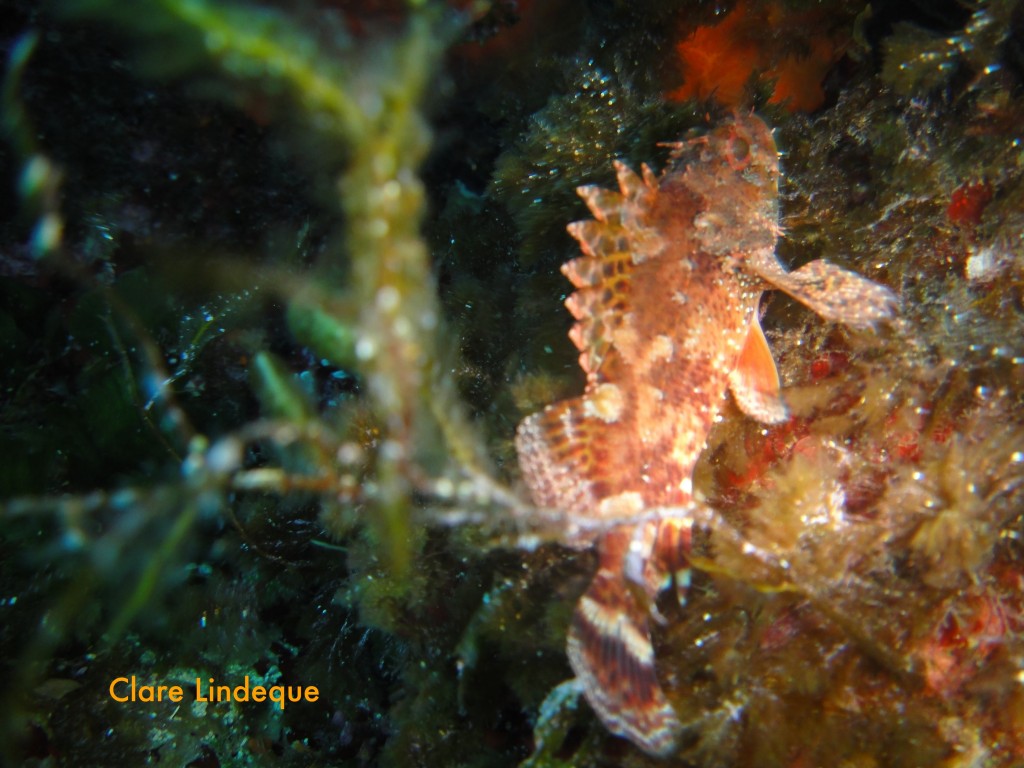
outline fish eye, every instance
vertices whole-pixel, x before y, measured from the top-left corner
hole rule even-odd
[[[749,159],[750,149],[749,143],[742,137],[737,136],[732,138],[729,144],[729,148],[733,158],[737,163],[741,163]]]
[[[742,171],[749,165],[752,159],[751,146],[747,139],[739,135],[734,134],[728,138],[725,147],[725,158],[730,167],[735,171]]]

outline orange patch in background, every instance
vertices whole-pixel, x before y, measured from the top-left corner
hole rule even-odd
[[[821,14],[790,14],[773,4],[758,4],[745,0],[741,0],[718,24],[699,26],[675,46],[684,83],[666,95],[672,101],[712,98],[723,106],[734,108],[743,106],[747,96],[747,86],[751,79],[776,80],[770,103],[783,104],[791,111],[812,111],[822,105],[825,93],[820,82],[841,55],[848,40],[827,33]],[[794,40],[799,43],[800,53],[792,52]]]
[[[746,84],[752,73],[760,64],[762,55],[756,42],[756,29],[752,28],[745,5],[741,2],[718,25],[698,27],[691,35],[677,44],[676,49],[684,79],[683,85],[669,94],[670,99],[678,101],[694,98],[704,100],[712,96],[725,106],[737,106],[743,97]]]

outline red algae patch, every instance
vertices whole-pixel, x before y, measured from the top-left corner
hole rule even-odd
[[[769,103],[784,105],[791,112],[809,112],[818,109],[825,102],[822,80],[842,54],[848,41],[848,35],[835,33],[826,27],[821,14],[788,12],[774,3],[762,4],[742,0],[718,23],[698,26],[675,45],[683,84],[666,95],[670,100],[711,99],[726,107],[743,107],[749,100],[748,87],[755,82],[775,81]],[[775,34],[785,28],[786,35]]]

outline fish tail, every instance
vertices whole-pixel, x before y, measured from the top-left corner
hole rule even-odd
[[[588,701],[611,732],[627,738],[651,756],[666,756],[674,751],[682,726],[657,677],[654,661],[655,657],[650,631],[650,602],[644,599],[644,585],[631,585],[623,571],[624,560],[616,557],[612,563],[604,562],[576,607],[568,637],[568,658]]]

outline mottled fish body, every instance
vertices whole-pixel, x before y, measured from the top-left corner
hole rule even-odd
[[[570,333],[588,380],[582,396],[554,404],[522,421],[515,440],[523,475],[536,505],[564,511],[568,520],[587,523],[572,527],[567,543],[580,547],[590,545],[598,529],[599,570],[576,608],[568,640],[568,656],[587,698],[608,729],[656,756],[672,753],[682,727],[657,678],[648,622],[655,595],[674,579],[682,595],[686,584],[691,521],[684,512],[692,503],[692,472],[728,391],[743,412],[765,424],[787,419],[775,365],[756,312],[763,290],[781,288],[828,319],[863,328],[894,315],[897,299],[888,289],[824,261],[814,261],[790,273],[777,261],[779,162],[772,133],[757,116],[738,114],[702,138],[674,144],[669,164],[659,178],[644,164],[639,174],[617,161],[618,192],[587,185],[577,190],[595,218],[570,224],[568,230],[580,243],[583,255],[565,264],[562,271],[577,289],[565,302],[576,321]]]

